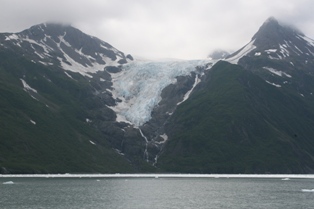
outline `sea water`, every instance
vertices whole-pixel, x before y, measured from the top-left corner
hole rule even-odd
[[[235,209],[256,208],[266,209],[271,208],[275,208],[294,209],[298,208],[309,209],[314,207],[314,178],[292,177],[282,178],[278,176],[274,178],[260,176],[256,177],[246,176],[242,177],[221,175],[192,177],[188,176],[162,176],[157,175],[137,176],[107,176],[97,175],[95,176],[67,176],[60,178],[55,176],[25,177],[11,177],[0,178],[0,208],[4,209],[7,208],[22,209],[47,208],[55,209],[66,208],[109,208],[133,209],[194,208],[231,208]]]

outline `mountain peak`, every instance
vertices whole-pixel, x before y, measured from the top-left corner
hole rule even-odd
[[[53,22],[35,25],[19,33],[4,34],[0,35],[0,44],[7,48],[12,48],[13,50],[20,49],[35,62],[38,62],[45,65],[56,66],[56,65],[66,70],[80,73],[88,77],[88,73],[95,73],[104,70],[104,67],[111,66],[118,66],[133,60],[133,59],[130,55],[126,56],[123,52],[119,51],[108,43],[97,38],[84,33],[78,29],[73,27],[69,24],[51,23]]]
[[[295,37],[299,35],[303,36],[303,34],[299,30],[294,27],[285,24],[280,22],[276,19],[273,17],[269,17],[263,24],[259,29],[257,33],[253,36],[252,40],[255,40],[254,43],[255,46],[263,46],[272,47],[273,44],[281,43],[282,41],[291,39],[291,37]]]
[[[279,24],[278,20],[274,17],[272,16],[268,18],[264,23],[265,24]]]
[[[312,59],[314,55],[314,41],[306,36],[301,32],[293,26],[289,25],[277,20],[273,17],[271,17],[266,20],[252,38],[250,42],[242,48],[228,57],[227,56],[227,61],[232,63],[237,64],[240,59],[245,56],[253,56],[253,57],[262,55],[272,59],[283,60],[281,59],[289,60],[289,64],[292,60],[289,58],[293,57],[297,57],[307,63],[309,59]]]

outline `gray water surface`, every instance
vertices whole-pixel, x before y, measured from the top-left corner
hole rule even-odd
[[[251,208],[272,209],[276,208],[293,209],[307,209],[314,208],[314,192],[305,192],[301,189],[314,189],[314,179],[292,179],[284,181],[282,179],[262,178],[8,178],[4,179],[0,179],[0,208],[4,209],[8,208],[19,209],[49,208],[53,209],[74,208],[104,208],[113,209],[117,208],[126,209],[160,209],[167,208],[174,209],[191,208],[195,209],[200,208],[229,208],[240,209]]]

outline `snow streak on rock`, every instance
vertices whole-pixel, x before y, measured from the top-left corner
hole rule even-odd
[[[25,91],[34,91],[32,92],[37,93],[37,91],[38,90],[34,89],[27,84],[25,80],[21,79],[20,79],[23,85]]]
[[[150,62],[152,61],[135,62],[125,65],[122,71],[116,74],[112,74],[114,90],[112,92],[115,99],[121,100],[114,107],[110,107],[117,113],[117,121],[128,122],[138,127],[142,125],[146,122],[151,119],[151,112],[156,105],[161,101],[161,93],[164,88],[170,84],[177,82],[176,77],[178,76],[189,75],[192,71],[196,71],[196,66],[204,65],[210,61],[206,60],[192,60],[190,61],[172,61]]]
[[[230,62],[232,64],[238,64],[238,62],[241,58],[249,53],[257,47],[254,45],[254,41],[256,40],[253,40],[244,47],[237,53],[231,56],[230,58],[226,59],[226,61]]]

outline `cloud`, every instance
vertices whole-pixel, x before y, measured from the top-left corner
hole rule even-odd
[[[248,42],[264,21],[270,16],[274,16],[278,19],[295,25],[310,37],[314,37],[313,21],[314,15],[311,9],[314,5],[311,0],[254,0],[250,1],[244,0],[163,0],[156,1],[152,0],[91,0],[87,1],[67,0],[27,0],[23,1],[17,0],[2,0],[0,11],[0,32],[17,32],[39,23],[50,21],[56,21],[64,23],[70,23],[84,32],[100,38],[124,52],[151,58],[171,57],[176,58],[204,58],[214,49],[236,50]]]

